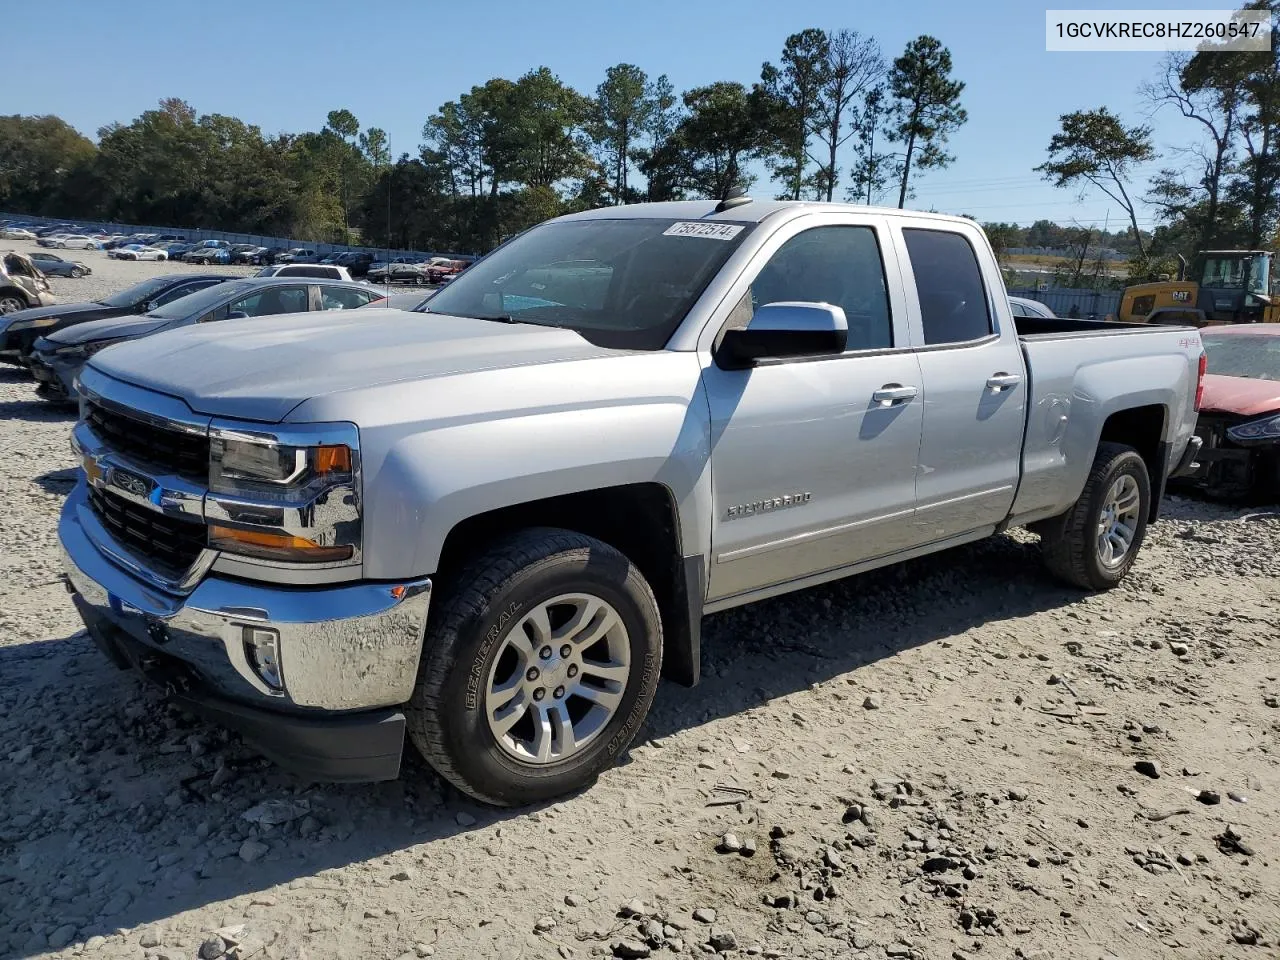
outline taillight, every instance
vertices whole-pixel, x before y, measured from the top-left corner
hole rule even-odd
[[[1207,355],[1203,352],[1199,355],[1198,368],[1198,375],[1194,405],[1194,409],[1197,413],[1201,410],[1204,387],[1204,381],[1207,370]]]

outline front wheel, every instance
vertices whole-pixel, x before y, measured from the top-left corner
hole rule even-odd
[[[1133,447],[1104,441],[1099,446],[1083,492],[1071,509],[1042,528],[1042,540],[1046,565],[1053,574],[1071,584],[1090,590],[1105,590],[1116,586],[1131,568],[1143,543],[1151,505],[1151,485],[1145,462]]]
[[[69,273],[70,277],[77,279],[84,277],[84,271],[79,268],[72,268]]]
[[[21,310],[26,308],[26,303],[17,297],[10,295],[0,295],[0,315],[4,315]]]
[[[549,527],[522,532],[489,548],[444,588],[432,612],[416,688],[406,710],[410,740],[436,771],[458,789],[483,802],[505,807],[547,800],[590,785],[633,740],[653,701],[661,669],[662,633],[657,601],[643,576],[623,554],[597,539]]]

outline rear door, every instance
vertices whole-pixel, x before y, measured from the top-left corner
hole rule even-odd
[[[927,543],[990,529],[1008,515],[1017,487],[1026,414],[1027,385],[1022,355],[1011,316],[1005,310],[1004,286],[984,237],[976,227],[942,221],[902,218],[895,223],[910,311],[913,337],[925,387],[915,521],[919,543]]]

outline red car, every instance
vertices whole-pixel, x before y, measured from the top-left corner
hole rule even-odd
[[[1215,499],[1258,501],[1280,499],[1280,324],[1256,324],[1204,327],[1200,333],[1208,360],[1200,413],[1196,431],[1203,441],[1195,472],[1184,479]]]
[[[442,260],[438,258],[433,258],[426,267],[429,280],[431,284],[441,284],[450,280],[470,265],[469,261],[459,260]]]

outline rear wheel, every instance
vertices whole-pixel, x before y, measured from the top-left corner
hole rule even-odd
[[[1090,590],[1105,590],[1116,586],[1131,568],[1143,543],[1151,502],[1150,480],[1145,462],[1133,447],[1104,441],[1099,446],[1085,487],[1075,505],[1062,516],[1052,521],[1041,531],[1046,564],[1052,573],[1069,583]]]
[[[410,738],[423,757],[451,784],[475,798],[501,807],[547,800],[587,786],[631,743],[650,708],[658,682],[662,652],[661,624],[655,597],[641,574],[619,551],[593,538],[564,530],[538,529],[522,532],[484,552],[443,591],[433,609],[417,685],[406,710]]]

